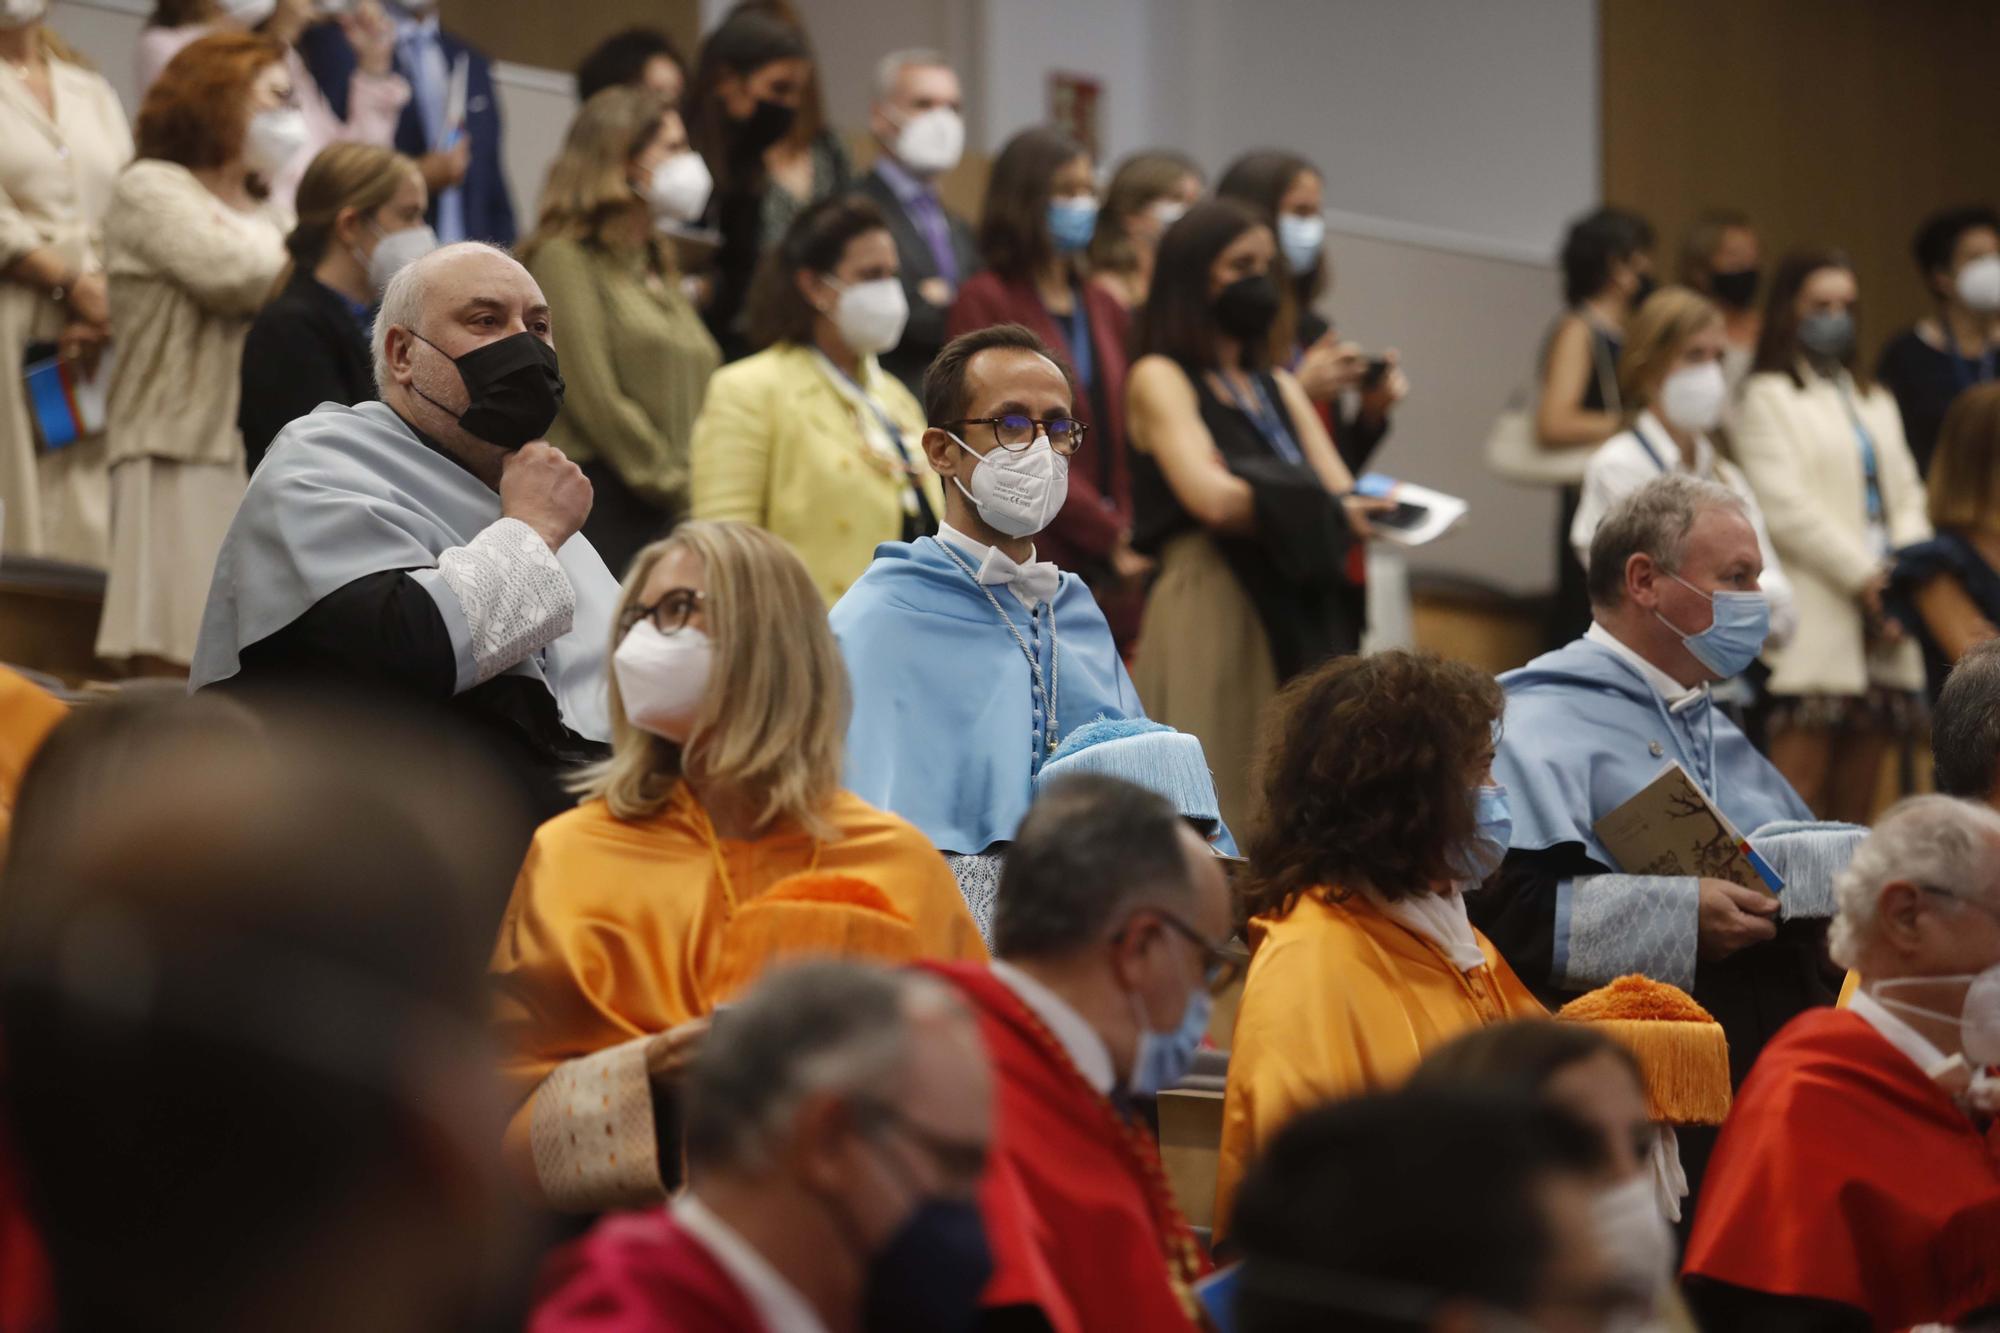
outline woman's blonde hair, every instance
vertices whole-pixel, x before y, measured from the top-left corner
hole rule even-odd
[[[1928,505],[1932,526],[1939,531],[1979,532],[1993,527],[2000,518],[2000,384],[1988,383],[1961,392],[1945,415],[1928,474]]]
[[[315,156],[302,178],[296,197],[297,222],[285,242],[291,259],[277,281],[278,290],[288,283],[296,268],[316,266],[325,255],[341,211],[352,207],[365,217],[388,205],[405,184],[422,178],[415,161],[393,149],[355,142],[333,143]]]
[[[536,230],[520,247],[520,257],[528,263],[545,243],[558,238],[599,245],[607,224],[640,204],[629,175],[631,161],[654,138],[669,115],[678,115],[671,102],[656,92],[641,87],[617,86],[596,93],[579,111],[568,132],[561,154],[552,166],[542,194]],[[669,247],[649,241],[656,262],[664,273],[671,260]]]
[[[1664,380],[1689,339],[1711,326],[1720,327],[1724,321],[1721,310],[1712,301],[1688,288],[1676,285],[1662,288],[1646,300],[1629,322],[1618,370],[1620,396],[1629,416],[1650,406],[1655,387]]]
[[[703,607],[714,652],[708,689],[684,746],[635,727],[626,715],[615,670],[608,673],[613,756],[581,774],[575,789],[586,798],[603,797],[614,816],[631,822],[662,810],[682,776],[710,791],[727,791],[756,801],[756,828],[763,830],[784,819],[797,822],[816,838],[827,833],[823,811],[838,789],[848,708],[846,673],[828,624],[825,604],[804,564],[788,544],[764,530],[742,522],[690,520],[639,553],[624,581],[614,622],[613,653],[642,614],[641,594],[659,561],[671,551],[688,551],[702,562],[707,586]]]

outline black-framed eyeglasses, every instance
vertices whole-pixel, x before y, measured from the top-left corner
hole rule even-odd
[[[629,615],[627,628],[641,619],[649,619],[661,634],[671,635],[685,628],[695,611],[705,606],[707,594],[688,588],[674,588],[669,590],[653,603],[636,607]]]
[[[865,1098],[859,1103],[869,1119],[877,1125],[886,1125],[916,1144],[942,1172],[948,1181],[958,1184],[975,1184],[985,1173],[990,1150],[985,1146],[943,1136],[919,1124],[899,1108],[875,1098]]]
[[[985,425],[989,427],[996,445],[1009,452],[1021,452],[1028,448],[1043,433],[1047,433],[1053,451],[1062,456],[1074,455],[1080,448],[1090,428],[1084,423],[1063,417],[1040,419],[1024,414],[1005,414],[1000,416],[962,419],[944,424],[951,426]]]
[[[1233,939],[1223,946],[1213,944],[1187,923],[1174,914],[1160,909],[1154,909],[1160,919],[1194,946],[1201,955],[1205,987],[1214,995],[1229,989],[1244,974],[1248,955]]]

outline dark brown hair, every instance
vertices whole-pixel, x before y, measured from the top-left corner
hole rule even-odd
[[[922,382],[922,397],[928,426],[943,426],[963,419],[970,409],[966,380],[971,360],[982,352],[995,349],[1013,349],[1031,352],[1047,358],[1061,370],[1074,402],[1077,386],[1070,366],[1033,331],[1019,324],[1002,323],[971,331],[949,341],[927,369]]]
[[[1548,1082],[1568,1067],[1608,1054],[1629,1072],[1643,1093],[1647,1082],[1637,1058],[1630,1049],[1588,1024],[1525,1019],[1467,1031],[1426,1055],[1408,1081],[1409,1088],[1446,1091],[1461,1088],[1513,1094],[1539,1101],[1546,1100]]]
[[[1131,273],[1137,268],[1138,256],[1126,227],[1129,220],[1151,205],[1169,197],[1188,176],[1202,180],[1200,168],[1184,153],[1161,149],[1136,153],[1119,164],[1107,188],[1088,253],[1093,269],[1100,273]]]
[[[1824,269],[1838,269],[1855,275],[1855,266],[1845,252],[1831,247],[1789,251],[1777,264],[1767,297],[1761,331],[1752,368],[1754,373],[1777,372],[1786,374],[1798,388],[1806,385],[1798,366],[1801,350],[1798,340],[1799,318],[1796,307],[1799,294],[1812,275]],[[1858,356],[1859,332],[1841,363],[1864,392],[1872,382]],[[1853,312],[1858,326],[1860,307],[1858,300]]]
[[[1210,287],[1210,271],[1218,255],[1250,229],[1269,225],[1262,215],[1242,201],[1220,198],[1196,204],[1164,233],[1156,254],[1154,274],[1146,302],[1134,312],[1133,345],[1135,355],[1159,354],[1191,367],[1206,368],[1216,365],[1215,343],[1218,333]],[[1271,343],[1267,340],[1245,345],[1242,350],[1246,369],[1263,369],[1271,363]],[[1283,283],[1282,258],[1274,260],[1273,280]]]
[[[876,204],[861,195],[831,197],[808,208],[793,221],[780,244],[766,253],[753,280],[746,306],[746,323],[751,343],[760,349],[781,342],[811,344],[818,313],[799,290],[797,275],[802,272],[829,274],[838,266],[852,241],[869,232],[887,229],[887,222]]]
[[[1077,140],[1054,128],[1038,127],[1022,131],[1009,140],[993,164],[978,232],[978,246],[986,265],[1005,281],[1027,280],[1056,254],[1048,229],[1047,210],[1053,195],[1053,179],[1063,166],[1088,152]]]
[[[1928,508],[1934,530],[1970,533],[1992,530],[2000,519],[2000,384],[1986,383],[1959,393],[1944,418],[1928,474]]]
[[[1287,911],[1302,893],[1341,898],[1368,887],[1391,901],[1411,897],[1458,877],[1452,858],[1475,834],[1472,769],[1491,746],[1504,703],[1500,687],[1490,676],[1467,664],[1399,650],[1334,659],[1288,686],[1265,718],[1262,754],[1263,814],[1249,848],[1250,878],[1241,903],[1245,917]]]
[[[1733,229],[1753,229],[1752,220],[1746,212],[1732,208],[1714,208],[1704,212],[1692,223],[1684,234],[1678,262],[1677,273],[1679,283],[1704,295],[1712,296],[1713,256],[1722,243],[1724,233]]]
[[[1217,199],[1237,199],[1257,210],[1275,234],[1280,203],[1296,181],[1305,173],[1320,174],[1310,160],[1289,151],[1272,149],[1251,152],[1237,159],[1224,173],[1216,188]],[[1280,249],[1273,275],[1279,284],[1281,303],[1271,338],[1274,359],[1288,359],[1297,341],[1302,312],[1309,310],[1327,288],[1330,269],[1324,248],[1312,271],[1294,274]]]
[[[696,65],[681,102],[692,146],[702,154],[712,173],[718,196],[742,184],[736,177],[737,167],[753,166],[756,173],[762,172],[761,159],[752,164],[732,161],[728,119],[718,89],[724,79],[733,76],[746,78],[768,65],[787,59],[810,59],[810,52],[798,29],[763,11],[739,7],[711,32],[701,46]]]
[[[156,0],[154,10],[147,22],[149,27],[176,28],[211,21],[217,15],[216,0]]]
[[[207,36],[185,47],[168,64],[146,94],[135,127],[136,157],[174,162],[192,171],[219,167],[240,155],[247,123],[246,102],[253,83],[266,67],[284,62],[287,48],[274,38],[247,33],[226,33]]]

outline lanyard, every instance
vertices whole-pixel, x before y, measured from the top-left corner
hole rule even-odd
[[[1672,472],[1662,456],[1648,439],[1643,431],[1635,424],[1632,428],[1632,433],[1639,444],[1658,472],[1664,474]]]
[[[1031,668],[1031,683],[1036,703],[1041,706],[1044,720],[1043,735],[1047,754],[1053,754],[1060,744],[1060,730],[1056,713],[1060,678],[1060,652],[1053,601],[1048,602],[1051,649],[1051,673],[1046,685],[1042,668],[1037,655],[991,589],[980,582],[974,568],[948,543],[938,540],[937,545],[968,576],[987,599],[1017,644]],[[1031,771],[1039,771],[1044,753],[1039,748],[1034,751]],[[1031,628],[1038,613],[1031,612]]]
[[[1289,463],[1302,466],[1305,458],[1269,397],[1262,380],[1253,373],[1250,378],[1255,404],[1246,401],[1226,375],[1218,369],[1214,374],[1228,398],[1231,406],[1248,418],[1272,451]]]
[[[1078,384],[1086,387],[1095,384],[1094,350],[1084,290],[1073,287],[1072,309],[1069,315],[1054,317],[1060,320],[1068,346],[1071,364]]]
[[[1880,483],[1879,457],[1873,437],[1859,417],[1846,379],[1843,374],[1835,379],[1845,409],[1857,437],[1862,461],[1866,494],[1866,516],[1871,527],[1883,525],[1885,512]]]
[[[1976,374],[1967,368],[1971,358],[1965,357],[1960,350],[1948,321],[1940,317],[1938,322],[1944,339],[1954,377],[1961,391],[1992,380],[1996,377],[1996,349],[1990,341],[1984,346],[1978,359]]]
[[[903,474],[904,486],[902,505],[905,513],[913,516],[929,509],[928,499],[923,496],[917,481],[918,472],[911,459],[901,431],[893,420],[866,390],[816,347],[813,352],[825,370],[850,401],[857,401],[873,414],[883,428],[894,448]]]

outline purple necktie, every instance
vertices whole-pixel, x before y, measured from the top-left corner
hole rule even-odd
[[[958,268],[948,225],[942,209],[936,197],[926,192],[913,196],[908,203],[908,211],[924,237],[934,258],[939,276],[955,288],[959,282]]]

